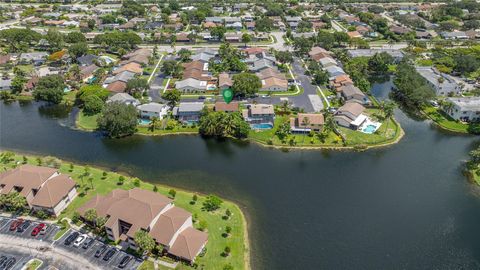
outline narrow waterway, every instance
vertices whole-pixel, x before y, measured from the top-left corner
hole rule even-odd
[[[149,137],[135,136],[119,140],[104,139],[98,134],[74,130],[69,127],[70,119],[68,113],[47,108],[35,103],[23,105],[1,103],[0,108],[0,148],[53,156],[127,172],[146,180],[207,193],[214,193],[238,202],[245,210],[249,218],[253,269],[480,269],[480,200],[477,195],[477,189],[462,176],[461,165],[478,140],[472,136],[455,136],[439,131],[427,122],[410,119],[399,110],[395,115],[407,134],[400,143],[391,147],[363,152],[303,151],[284,152],[261,147],[255,144],[226,141],[206,140],[196,136]],[[391,85],[375,85],[372,91],[376,96],[385,97]]]

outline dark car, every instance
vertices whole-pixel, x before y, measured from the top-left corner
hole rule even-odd
[[[66,245],[70,245],[79,235],[79,233],[77,232],[75,232],[71,234],[65,239],[64,244]]]
[[[0,259],[0,266],[4,264],[3,263],[7,261],[8,257],[4,256],[1,256]]]
[[[108,251],[103,258],[104,262],[105,261],[111,260],[110,259],[116,252],[115,248],[112,248],[109,250]]]
[[[10,225],[10,231],[15,231],[18,227],[19,226],[24,222],[24,219],[19,218],[19,219],[13,221]]]
[[[22,233],[31,225],[31,221],[27,220],[17,227],[17,232]]]
[[[87,249],[93,245],[94,241],[94,239],[92,238],[87,238],[84,242],[82,246],[83,249]]]
[[[38,235],[46,225],[43,223],[38,224],[33,230],[32,229],[31,236],[35,236],[34,237]]]
[[[101,257],[103,253],[107,250],[107,246],[105,245],[103,245],[96,251],[95,256],[97,258]]]
[[[7,260],[3,265],[4,268],[2,269],[6,270],[10,269],[16,262],[16,259],[15,258],[11,258]]]
[[[207,98],[204,96],[199,96],[198,98],[199,100],[203,100]]]
[[[122,259],[118,267],[121,268],[123,268],[127,266],[128,264],[132,259],[132,257],[128,255],[125,255]]]

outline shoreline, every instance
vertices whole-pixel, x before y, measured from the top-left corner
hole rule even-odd
[[[243,259],[245,266],[245,270],[252,270],[251,261],[250,233],[249,235],[250,224],[247,219],[248,213],[245,206],[242,203],[219,196],[223,201],[231,204],[238,209],[238,211],[240,214],[240,219],[244,228],[243,232],[244,252]],[[114,171],[110,168],[77,161],[71,159],[59,158],[55,156],[51,156],[63,162],[70,163],[79,166],[87,166],[93,169],[104,171],[121,175],[131,178],[135,178],[136,176],[125,171],[121,170]],[[142,179],[137,178],[141,182],[156,186],[160,188],[170,189],[174,189],[180,192],[191,194],[197,194],[202,197],[205,197],[209,195],[201,192],[195,191],[185,188],[172,185],[168,185],[161,183],[157,183],[150,181]],[[0,153],[8,151],[13,152],[15,155],[20,156],[24,155],[30,158],[44,158],[51,155],[40,156],[42,155],[34,152],[24,151],[16,149],[4,148],[0,149]]]
[[[281,149],[290,150],[324,150],[347,151],[365,151],[371,149],[381,148],[390,146],[398,143],[402,139],[405,134],[403,129],[393,116],[392,119],[395,124],[399,129],[398,133],[393,140],[371,145],[365,144],[359,144],[356,146],[346,146],[324,145],[299,146],[281,145],[270,145],[262,141],[251,138],[239,139],[232,138],[235,140],[255,143],[256,144],[266,148],[276,149],[283,150]],[[177,132],[168,132],[156,134],[153,131],[151,134],[142,132],[137,132],[132,135],[153,137],[158,136],[170,136],[185,135],[194,136],[192,135],[200,136],[198,132],[190,131],[181,131]],[[75,126],[70,128],[77,130],[88,132],[95,132],[96,130],[92,129],[88,129],[78,125],[78,113],[75,117]],[[233,139],[231,138],[225,138],[228,139]]]

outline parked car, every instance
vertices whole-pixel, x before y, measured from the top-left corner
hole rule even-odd
[[[24,221],[24,220],[20,218],[15,220],[11,223],[10,227],[10,231],[15,231]]]
[[[16,264],[16,259],[12,257],[13,258],[8,259],[3,265],[3,268],[1,269],[7,270],[14,266],[15,262]]]
[[[132,259],[132,257],[128,255],[125,255],[122,259],[119,265],[118,266],[119,268],[123,268],[127,266],[128,264]]]
[[[95,243],[93,242],[95,242],[93,238],[87,238],[84,242],[82,246],[83,249],[87,249]]]
[[[79,233],[78,232],[74,232],[71,234],[65,239],[64,244],[66,245],[70,245],[79,235]]]
[[[31,221],[27,220],[26,221],[22,223],[22,224],[17,227],[17,232],[22,233],[31,225]]]
[[[38,224],[36,227],[35,226],[31,233],[31,236],[35,236],[34,237],[38,235],[43,229],[46,225],[43,223]]]
[[[112,256],[116,253],[116,249],[114,248],[112,248],[109,250],[108,251],[103,258],[104,261],[106,261],[110,260]]]
[[[40,234],[41,235],[45,235],[48,228],[48,226],[46,225],[41,229]]]
[[[1,256],[0,259],[0,266],[3,265],[4,262],[7,261],[8,257],[4,256]]]
[[[107,246],[106,245],[102,245],[96,252],[94,256],[97,258],[101,257],[103,253],[107,250]]]
[[[81,234],[83,235],[78,236],[74,242],[73,245],[75,247],[80,247],[80,245],[89,237],[85,234]]]

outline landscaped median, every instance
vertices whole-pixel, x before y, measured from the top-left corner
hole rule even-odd
[[[463,134],[474,133],[480,131],[480,124],[475,123],[469,124],[463,123],[459,121],[456,121],[446,114],[441,108],[437,108],[432,106],[425,106],[422,110],[425,116],[429,118],[439,127],[445,130],[458,133],[465,133]]]
[[[105,195],[116,189],[127,189],[140,188],[156,192],[172,198],[173,193],[175,205],[184,209],[193,214],[194,227],[208,233],[208,241],[204,254],[198,256],[195,262],[200,269],[216,269],[221,270],[230,265],[235,269],[250,269],[249,260],[249,251],[247,227],[245,218],[241,210],[235,203],[224,200],[220,208],[214,211],[207,211],[202,208],[207,196],[177,189],[174,193],[170,187],[144,182],[138,179],[92,167],[68,163],[57,159],[52,165],[56,165],[61,173],[68,174],[77,183],[79,195],[72,202],[59,216],[59,220],[66,218],[73,218],[76,210],[97,194]],[[50,158],[45,158],[27,155],[16,154],[7,160],[3,159],[0,165],[0,170],[5,171],[25,162],[29,164],[47,166]],[[193,269],[193,265],[179,264],[178,269]],[[141,269],[151,269],[150,264],[146,263]],[[229,253],[225,253],[228,246]]]

